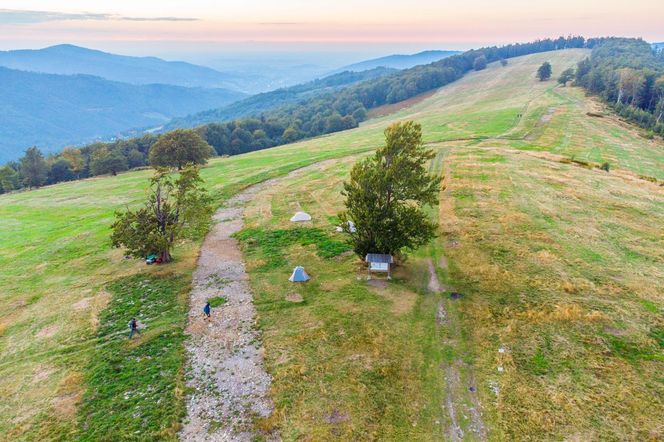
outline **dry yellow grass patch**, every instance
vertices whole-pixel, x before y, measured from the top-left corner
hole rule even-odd
[[[552,308],[543,310],[539,309],[530,309],[522,313],[519,313],[515,316],[521,320],[528,320],[529,322],[558,321],[587,321],[591,322],[608,320],[608,318],[604,313],[594,310],[588,311],[578,304],[564,304],[562,305],[556,305]]]
[[[396,287],[389,283],[381,284],[371,284],[372,281],[367,281],[371,291],[377,294],[391,303],[390,311],[396,315],[402,315],[411,312],[417,300],[418,295],[414,292],[402,286],[398,286]]]
[[[442,243],[450,263],[451,283],[470,299],[461,309],[477,360],[479,382],[495,386],[496,395],[485,398],[490,407],[494,438],[511,440],[525,438],[536,440],[563,439],[578,435],[591,435],[596,440],[658,437],[662,430],[656,422],[664,411],[664,388],[656,381],[662,368],[661,351],[648,333],[660,323],[652,313],[653,306],[664,307],[664,269],[657,246],[662,237],[650,220],[664,215],[664,198],[659,187],[630,180],[621,175],[561,163],[551,154],[513,152],[483,146],[482,152],[456,150],[446,157],[453,179],[445,181],[446,190],[441,194]],[[498,152],[504,160],[485,163],[479,175],[477,168],[483,156],[493,158]],[[641,300],[649,301],[649,314]],[[449,247],[450,239],[455,239],[455,247]],[[489,190],[482,179],[492,183]]]
[[[70,372],[60,384],[56,397],[53,399],[52,404],[55,416],[62,420],[72,419],[76,417],[77,404],[80,400],[84,391],[82,385],[82,375],[78,372]]]

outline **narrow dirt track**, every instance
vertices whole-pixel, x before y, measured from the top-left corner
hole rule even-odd
[[[468,440],[486,441],[488,439],[487,430],[482,418],[480,402],[476,392],[477,388],[472,367],[465,363],[459,357],[452,361],[443,363],[440,367],[444,372],[446,387],[443,393],[444,399],[443,408],[447,417],[444,433],[445,440],[455,441]],[[441,298],[436,311],[436,323],[438,327],[447,331],[444,343],[455,348],[460,338],[456,318],[448,313],[445,300]],[[433,261],[430,257],[427,261],[429,273],[428,291],[433,294],[441,294],[451,290],[440,282]],[[465,432],[461,424],[461,417],[468,421]]]
[[[203,242],[193,278],[188,322],[186,347],[188,362],[185,378],[189,393],[186,400],[187,416],[179,435],[181,441],[253,441],[256,437],[253,421],[257,417],[268,417],[274,409],[269,397],[271,378],[264,368],[260,335],[255,326],[256,312],[242,255],[237,240],[231,236],[242,229],[245,206],[263,189],[275,185],[282,180],[295,177],[311,169],[324,167],[338,159],[319,162],[296,170],[283,177],[272,179],[250,187],[236,195],[214,214],[213,226]],[[222,306],[213,309],[211,319],[204,318],[202,310],[207,299],[222,296],[226,301]],[[267,441],[280,440],[277,434],[261,434]]]

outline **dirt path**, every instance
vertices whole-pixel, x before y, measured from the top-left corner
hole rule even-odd
[[[442,293],[444,290],[441,284],[437,275],[433,261],[430,257],[427,261],[430,278],[429,276],[428,290],[432,293]]]
[[[458,358],[452,361],[441,364],[440,368],[444,371],[445,385],[443,408],[447,417],[444,434],[446,440],[458,441],[467,439],[485,441],[489,437],[481,415],[481,406],[477,393],[477,388],[472,369],[462,359]],[[454,315],[450,315],[446,307],[447,299],[441,299],[436,310],[436,322],[442,333],[444,344],[452,346],[456,352],[460,336]],[[449,288],[440,283],[433,261],[430,257],[427,262],[429,273],[428,291],[433,294],[438,294],[451,291]]]
[[[256,438],[253,422],[256,417],[268,417],[274,408],[269,398],[271,378],[264,368],[260,335],[255,326],[256,313],[242,255],[237,240],[231,236],[243,228],[244,207],[263,189],[276,184],[282,180],[295,177],[311,169],[325,167],[338,159],[319,162],[293,171],[284,177],[272,179],[250,187],[236,195],[215,213],[213,226],[203,242],[192,284],[186,346],[188,364],[185,379],[190,392],[186,401],[187,415],[179,436],[181,441],[252,441]],[[226,301],[222,306],[213,309],[210,320],[204,318],[202,310],[206,300],[222,296]],[[279,436],[275,434],[262,434],[268,441],[279,440]]]

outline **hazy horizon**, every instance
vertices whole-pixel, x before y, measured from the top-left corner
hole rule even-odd
[[[651,0],[635,0],[627,4],[608,4],[599,0],[561,0],[553,4],[533,4],[524,0],[493,2],[486,0],[459,0],[440,2],[429,0],[387,4],[374,0],[351,1],[343,0],[325,6],[325,12],[314,2],[291,0],[270,4],[256,0],[243,1],[231,0],[222,5],[210,0],[191,0],[185,4],[171,0],[158,2],[118,0],[111,5],[103,6],[84,0],[75,0],[55,9],[49,0],[4,0],[0,8],[0,50],[33,49],[66,43],[127,55],[142,56],[152,55],[171,60],[182,60],[210,65],[217,58],[245,60],[257,56],[287,60],[290,54],[300,54],[292,61],[315,60],[319,64],[331,65],[396,53],[413,53],[425,50],[459,50],[573,34],[588,37],[611,35],[642,38],[652,42],[664,41],[661,19],[664,14],[664,2]]]

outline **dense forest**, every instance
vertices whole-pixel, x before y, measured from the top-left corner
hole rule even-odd
[[[664,52],[654,50],[651,45],[641,39],[607,38],[594,46],[590,57],[581,61],[577,66],[575,83],[585,88],[589,94],[600,96],[620,115],[659,135],[664,135]]]
[[[396,103],[455,81],[473,69],[483,69],[489,63],[529,54],[567,48],[593,47],[603,41],[574,36],[540,40],[534,42],[471,50],[427,65],[423,65],[354,83],[346,87],[308,97],[304,95],[296,101],[269,109],[254,116],[200,126],[195,129],[214,149],[218,155],[232,155],[266,148],[356,127],[367,117],[367,110],[386,104]],[[156,134],[108,143],[96,143],[80,148],[67,148],[60,154],[44,158],[38,149],[30,148],[19,162],[13,162],[0,169],[0,193],[23,187],[32,187],[96,175],[111,174],[146,165],[150,148],[157,138]],[[355,73],[342,73],[335,81],[345,82],[343,75],[359,75]],[[35,170],[41,173],[31,173],[29,178],[25,172]]]
[[[251,96],[223,107],[199,112],[180,118],[176,118],[164,126],[164,131],[180,128],[191,128],[215,122],[234,120],[246,117],[260,115],[270,110],[290,104],[304,101],[324,93],[332,93],[347,86],[364,81],[374,79],[397,72],[396,69],[379,67],[359,72],[346,71],[330,75],[326,77],[301,84]]]

